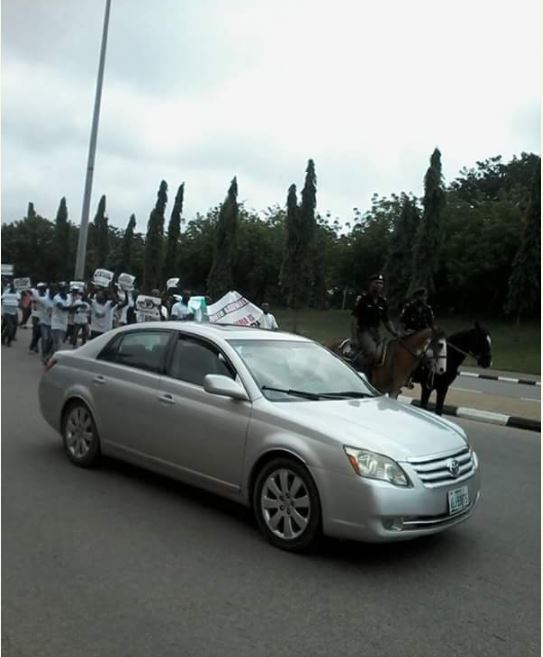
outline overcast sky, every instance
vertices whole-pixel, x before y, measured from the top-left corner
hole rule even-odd
[[[540,152],[541,26],[540,0],[501,2],[494,0],[354,0],[113,0],[91,210],[93,217],[100,195],[106,194],[110,223],[123,228],[134,211],[140,231],[145,229],[161,178],[168,182],[171,201],[180,183],[185,181],[185,217],[189,219],[222,201],[232,177],[238,175],[239,198],[256,211],[286,201],[287,187],[294,182],[301,190],[307,158],[315,159],[318,182],[318,209],[346,221],[352,218],[352,208],[368,209],[372,193],[422,192],[422,180],[433,148],[441,149],[446,182],[456,178],[460,169],[488,156]],[[30,200],[41,215],[54,218],[61,196],[66,196],[71,220],[79,223],[105,0],[2,0],[2,222],[23,218]]]

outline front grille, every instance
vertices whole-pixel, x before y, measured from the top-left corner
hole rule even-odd
[[[470,451],[467,447],[459,451],[437,457],[412,458],[408,459],[410,464],[416,472],[423,485],[429,488],[435,488],[444,486],[463,481],[472,476],[475,471],[475,465]],[[459,466],[458,474],[455,477],[450,471],[448,465],[452,460],[456,461]]]

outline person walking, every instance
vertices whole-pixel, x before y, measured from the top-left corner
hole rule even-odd
[[[89,328],[89,324],[90,304],[84,298],[83,292],[81,290],[77,290],[74,294],[74,306],[76,306],[73,317],[73,329],[71,337],[71,344],[75,349],[77,346],[77,340],[80,334],[82,345],[86,344]]]
[[[279,327],[275,317],[270,312],[270,307],[269,303],[265,302],[261,305],[263,314],[258,321],[259,328],[267,330],[277,331]]]
[[[38,344],[41,336],[40,327],[40,319],[41,313],[39,305],[35,298],[39,293],[40,289],[45,295],[46,287],[45,283],[38,283],[35,289],[31,290],[30,294],[32,301],[31,319],[32,321],[32,336],[29,348],[29,353],[39,353]]]
[[[50,356],[59,350],[67,332],[68,326],[69,313],[75,309],[71,295],[67,293],[67,287],[62,282],[59,286],[59,291],[54,297],[51,318],[51,326],[52,340]]]
[[[191,291],[186,289],[182,291],[181,298],[172,306],[171,313],[171,320],[189,321],[194,319],[194,311],[190,308],[189,303],[191,295]]]
[[[32,309],[32,297],[31,292],[27,290],[23,290],[21,293],[21,297],[20,306],[22,313],[22,317],[19,326],[25,329],[27,328],[27,322],[31,315]]]
[[[18,309],[21,296],[15,289],[14,285],[11,283],[2,295],[1,299],[2,305],[2,344],[6,344],[9,348],[15,336],[18,317]]]

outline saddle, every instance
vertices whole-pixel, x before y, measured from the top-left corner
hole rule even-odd
[[[390,344],[396,340],[393,338],[388,339],[383,337],[377,344],[377,355],[374,363],[374,367],[380,367],[384,365]],[[339,347],[342,358],[351,363],[360,352],[353,350],[351,343],[351,339],[349,338],[340,343]]]

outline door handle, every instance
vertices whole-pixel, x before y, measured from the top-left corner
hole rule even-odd
[[[172,395],[168,394],[163,394],[158,397],[159,401],[164,404],[168,405],[172,405],[176,403],[175,402]]]
[[[106,382],[106,378],[100,375],[98,375],[94,377],[93,382],[97,384],[105,384]]]

